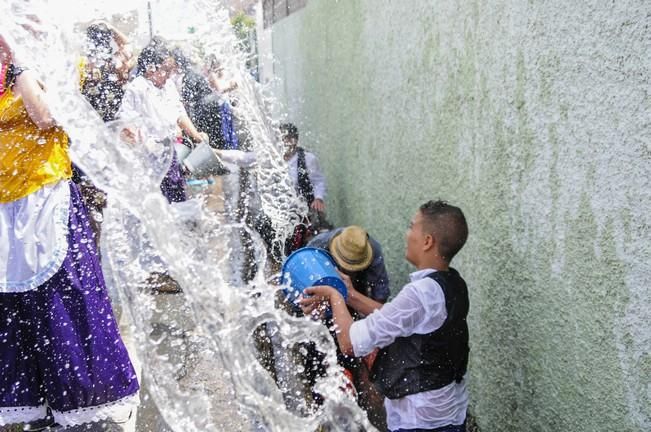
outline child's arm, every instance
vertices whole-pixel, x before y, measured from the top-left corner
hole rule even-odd
[[[329,302],[332,310],[333,318],[336,328],[337,341],[340,349],[344,354],[352,356],[354,353],[350,336],[350,328],[353,323],[353,319],[348,310],[346,303],[341,295],[335,288],[328,286],[314,286],[316,287],[307,288],[304,293],[311,296],[300,299],[301,307],[308,307],[313,304],[326,300]]]

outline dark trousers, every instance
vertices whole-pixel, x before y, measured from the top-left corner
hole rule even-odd
[[[447,425],[442,427],[431,429],[399,429],[391,432],[466,432],[466,427],[465,422],[461,425]]]

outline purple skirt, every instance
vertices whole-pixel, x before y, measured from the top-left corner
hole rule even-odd
[[[160,187],[162,193],[167,199],[169,203],[176,202],[182,202],[187,200],[185,189],[185,182],[181,170],[180,165],[177,159],[176,152],[174,152],[172,161],[169,169],[162,181]]]
[[[87,211],[83,205],[77,186],[70,181],[71,190],[67,255],[61,267],[53,277],[35,290],[19,293],[0,293],[0,415],[0,424],[33,421],[44,417],[46,404],[52,409],[56,421],[63,425],[78,424],[108,418],[117,406],[128,402],[133,403],[139,387],[135,372],[119,333],[105,285]]]

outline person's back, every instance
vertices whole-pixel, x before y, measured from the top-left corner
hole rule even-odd
[[[373,380],[382,393],[390,399],[398,399],[408,395],[442,388],[454,382],[461,383],[466,372],[468,357],[468,331],[466,320],[469,308],[467,284],[455,269],[451,268],[446,271],[437,271],[425,270],[420,274],[426,282],[418,292],[436,298],[443,296],[443,302],[447,315],[438,328],[423,328],[406,337],[398,337],[389,345],[381,349],[373,367]],[[431,322],[425,314],[415,327],[426,326]],[[439,286],[430,283],[427,279],[433,280]]]
[[[350,276],[355,289],[379,302],[384,303],[390,295],[389,286],[389,280],[380,243],[370,236],[362,228],[355,226],[336,228],[336,229],[319,234],[309,241],[307,246],[319,248],[328,251],[333,257],[338,268]]]

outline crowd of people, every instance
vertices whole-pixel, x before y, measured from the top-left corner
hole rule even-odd
[[[0,30],[0,249],[0,424],[37,422],[47,418],[66,427],[110,418],[119,423],[118,409],[138,405],[138,379],[119,334],[99,259],[102,212],[110,198],[70,161],[67,133],[56,122],[44,100],[45,89],[34,72],[14,59],[13,48]],[[331,255],[349,292],[346,300],[331,286],[310,287],[294,313],[320,319],[332,330],[341,364],[349,372],[361,405],[377,427],[394,431],[423,431],[456,432],[464,430],[468,395],[465,380],[468,357],[468,294],[464,280],[449,264],[467,240],[468,230],[462,210],[439,200],[426,202],[415,213],[407,233],[406,259],[418,269],[391,302],[390,287],[381,244],[360,226],[332,227],[326,220],[327,185],[315,154],[299,145],[299,129],[292,123],[278,126],[279,138],[284,144],[284,160],[297,195],[309,210],[290,236],[280,240],[267,217],[247,221],[265,243],[271,260],[278,264],[292,252],[305,246],[323,249]],[[240,138],[230,97],[239,85],[225,75],[223,64],[214,55],[197,65],[181,49],[156,36],[135,55],[126,36],[106,22],[95,22],[86,29],[86,49],[79,61],[79,90],[104,122],[123,122],[120,139],[137,146],[147,142],[176,149],[159,189],[170,204],[187,200],[187,182],[194,175],[182,160],[198,144],[207,143],[218,158],[235,169],[250,168],[257,158]],[[165,271],[149,281],[153,289],[170,293],[183,291]],[[322,358],[313,346],[307,353],[317,364]],[[243,202],[236,197],[230,212]],[[326,317],[322,312],[327,308],[333,313]]]
[[[99,254],[102,214],[109,197],[70,159],[68,135],[54,119],[44,97],[46,90],[36,73],[18,62],[8,35],[0,35],[0,141],[2,160],[0,166],[1,259],[0,282],[0,352],[3,373],[0,377],[0,424],[29,423],[32,430],[48,423],[70,426],[109,418],[119,422],[121,409],[137,405],[139,384],[117,326],[104,281]],[[85,49],[78,60],[79,90],[104,122],[122,121],[121,139],[135,146],[150,142],[178,149],[183,145],[190,150],[199,143],[207,143],[222,162],[236,169],[255,163],[255,154],[242,150],[234,123],[234,114],[228,94],[237,89],[237,83],[225,77],[223,65],[212,55],[203,65],[193,64],[181,49],[156,36],[134,56],[128,38],[107,22],[96,22],[87,27]],[[290,174],[297,186],[315,185],[319,211],[324,211],[325,184],[314,155],[301,149],[301,161],[289,162]],[[187,200],[187,180],[193,175],[182,163],[183,152],[172,151],[172,160],[159,188],[170,204]],[[147,282],[154,290],[179,293],[181,289],[168,274],[151,274]],[[36,32],[41,19],[31,16],[21,24],[28,32]],[[275,234],[263,225],[257,227],[265,237]]]

